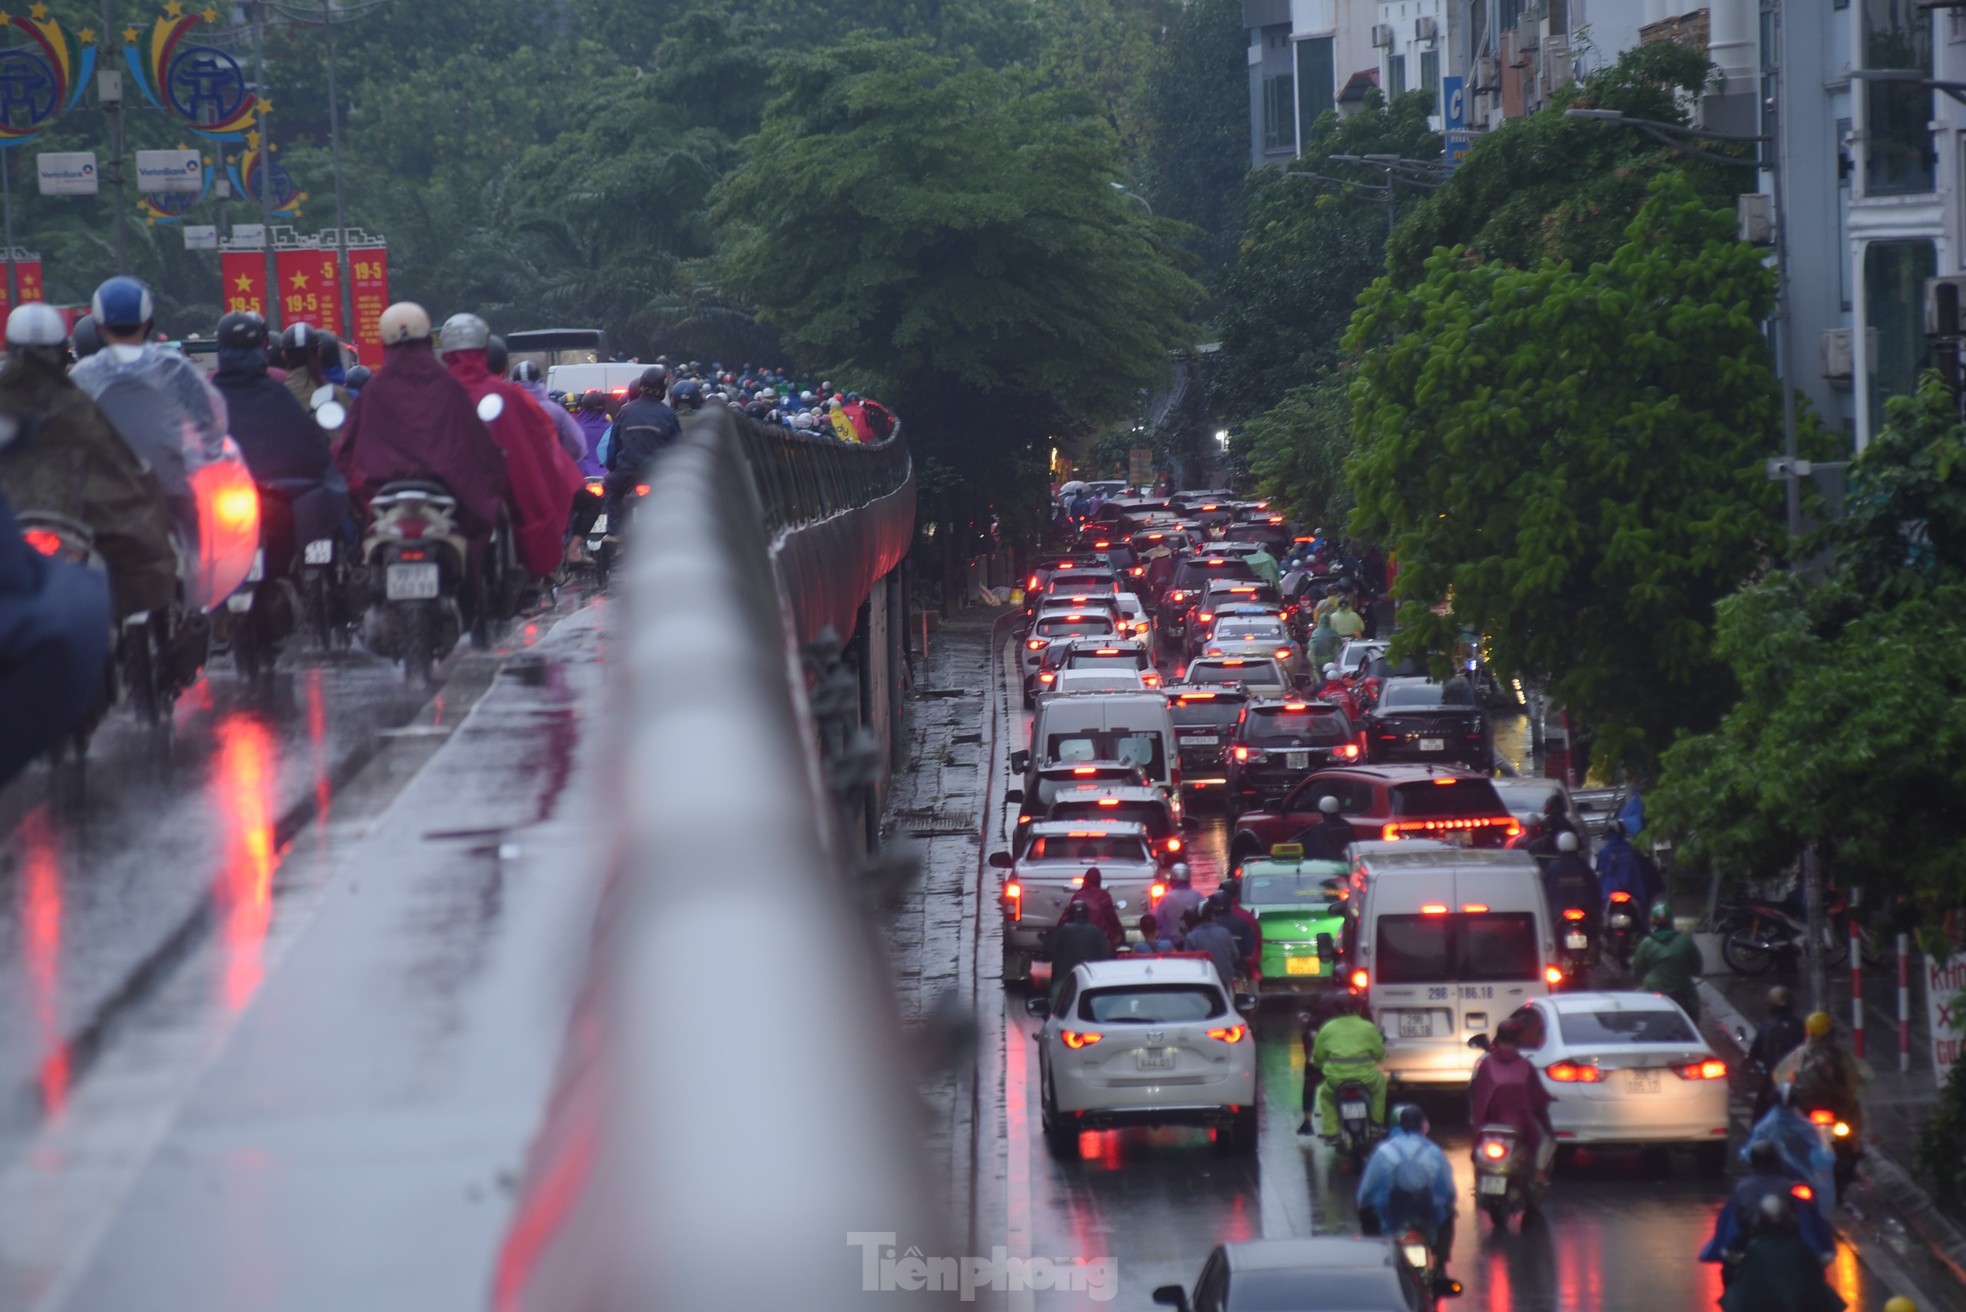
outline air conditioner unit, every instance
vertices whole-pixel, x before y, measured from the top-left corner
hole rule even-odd
[[[1433,17],[1420,17],[1415,20],[1415,40],[1419,42],[1432,42],[1437,40],[1439,35],[1439,20]]]
[[[1737,196],[1738,235],[1740,241],[1757,246],[1771,246],[1774,241],[1773,195],[1762,193],[1749,193]]]
[[[1962,335],[1962,320],[1966,318],[1966,275],[1948,275],[1928,279],[1925,284],[1924,307],[1925,331],[1929,337],[1956,337]]]
[[[1499,60],[1494,54],[1486,54],[1477,57],[1473,63],[1474,85],[1476,89],[1493,88],[1499,86]]]
[[[1391,48],[1394,42],[1394,33],[1391,24],[1375,24],[1372,28],[1372,45],[1376,48]]]
[[[1848,328],[1836,328],[1823,330],[1821,345],[1822,375],[1827,381],[1848,381],[1854,379],[1853,330]]]

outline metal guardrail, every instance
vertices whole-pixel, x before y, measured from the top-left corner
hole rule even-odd
[[[619,851],[551,1107],[532,1154],[493,1282],[497,1312],[716,1307],[859,1310],[869,1303],[856,1234],[901,1232],[931,1251],[942,1236],[921,1161],[918,1110],[882,946],[850,891],[824,816],[813,729],[793,631],[781,600],[786,554],[816,532],[831,542],[860,524],[877,547],[853,553],[856,572],[879,564],[913,495],[905,447],[817,449],[709,410],[685,420],[685,439],[657,465],[631,547],[616,651],[626,674],[615,722],[623,737]],[[921,1306],[923,1295],[878,1294],[896,1310]],[[753,488],[765,513],[749,513]]]

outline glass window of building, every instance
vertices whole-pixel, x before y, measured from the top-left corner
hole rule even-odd
[[[1295,146],[1293,79],[1289,74],[1275,76],[1266,76],[1263,80],[1263,139],[1265,152],[1292,152]]]
[[[1919,372],[1933,363],[1924,326],[1925,282],[1936,274],[1935,245],[1929,240],[1870,242],[1864,250],[1863,290],[1865,319],[1874,336],[1875,351],[1870,370],[1869,413],[1872,433],[1883,426],[1885,399],[1912,391]]]
[[[1935,190],[1936,153],[1929,124],[1933,117],[1931,89],[1900,82],[1868,80],[1862,83],[1865,100],[1865,193],[1871,195],[1921,193]],[[1932,74],[1932,22],[1930,12],[1913,0],[1863,0],[1863,67],[1874,70],[1913,70],[1928,78]]]
[[[1336,92],[1333,48],[1334,38],[1326,36],[1299,40],[1296,45],[1296,69],[1298,93],[1297,108],[1299,119],[1298,140],[1310,141],[1312,127],[1323,113],[1332,110]]]
[[[1440,59],[1438,51],[1423,51],[1420,56],[1420,82],[1417,89],[1425,92],[1428,97],[1429,114],[1436,114],[1440,112]]]
[[[1396,97],[1407,91],[1406,60],[1404,55],[1389,56],[1388,65],[1388,98]]]

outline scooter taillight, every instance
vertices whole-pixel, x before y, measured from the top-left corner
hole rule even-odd
[[[1501,1162],[1509,1156],[1510,1147],[1503,1139],[1483,1139],[1477,1149],[1480,1156],[1485,1160],[1492,1162]]]
[[[428,521],[414,516],[403,516],[393,521],[393,527],[397,535],[409,539],[419,539],[423,537],[428,526]]]

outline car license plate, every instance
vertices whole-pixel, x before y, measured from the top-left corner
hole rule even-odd
[[[1289,752],[1285,754],[1287,768],[1294,770],[1304,770],[1309,768],[1309,754],[1305,752]]]
[[[1445,745],[1444,739],[1436,738],[1424,738],[1419,740],[1419,750],[1433,752],[1444,751]]]
[[[1507,1188],[1507,1180],[1505,1176],[1494,1175],[1479,1177],[1477,1189],[1481,1196],[1496,1196],[1505,1195]]]
[[[1183,740],[1186,745],[1220,745],[1220,735],[1191,735]]]
[[[1628,1082],[1632,1092],[1642,1094],[1656,1094],[1662,1091],[1661,1073],[1656,1070],[1641,1069],[1628,1071]]]
[[[1321,973],[1321,958],[1313,957],[1286,957],[1286,974],[1293,976],[1315,976]]]
[[[1140,1049],[1137,1053],[1138,1068],[1142,1070],[1170,1070],[1175,1068],[1175,1051],[1169,1047],[1156,1049]]]
[[[1367,1115],[1367,1103],[1348,1101],[1340,1105],[1341,1118],[1350,1119],[1364,1119]]]
[[[246,582],[257,582],[263,580],[265,576],[264,567],[264,550],[257,550],[246,578]]]
[[[439,594],[439,566],[432,564],[392,564],[387,567],[385,585],[387,600],[415,600],[436,599]]]
[[[1433,1020],[1431,1013],[1420,1011],[1400,1012],[1399,1023],[1400,1038],[1432,1038],[1434,1033]]]
[[[1586,934],[1578,932],[1570,932],[1565,935],[1564,944],[1567,949],[1580,951],[1587,948],[1589,940]]]
[[[304,549],[304,564],[312,566],[326,565],[332,563],[334,544],[332,539],[321,539],[307,543]]]

